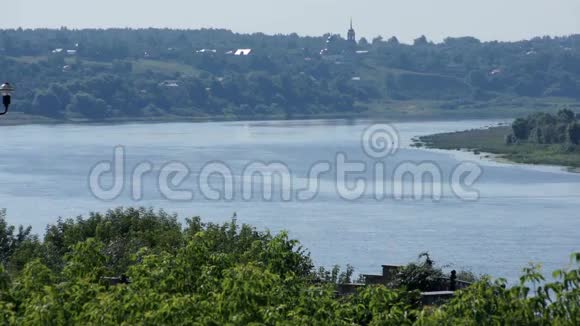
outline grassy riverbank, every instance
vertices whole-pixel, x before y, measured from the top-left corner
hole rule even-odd
[[[421,144],[428,148],[433,148],[451,150],[467,149],[476,153],[483,152],[497,154],[501,158],[512,162],[530,164],[555,165],[565,166],[576,169],[580,168],[580,149],[577,147],[570,151],[565,151],[563,145],[555,144],[556,145],[526,143],[510,145],[506,145],[505,138],[511,131],[510,126],[498,126],[486,129],[479,129],[457,132],[432,135],[419,138]]]

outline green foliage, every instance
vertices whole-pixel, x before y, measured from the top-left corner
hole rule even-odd
[[[506,284],[505,280],[493,281],[487,278],[460,292],[447,304],[440,309],[424,314],[420,324],[427,325],[454,325],[458,324],[471,325],[577,325],[580,321],[580,258],[580,254],[572,255],[571,268],[554,272],[555,281],[546,283],[538,267],[533,265],[525,269],[519,284],[510,288]]]
[[[341,271],[340,266],[336,265],[330,270],[328,270],[323,267],[319,267],[319,268],[316,274],[317,279],[323,282],[331,284],[347,284],[352,282],[352,277],[354,273],[354,267],[348,264],[345,271]]]
[[[444,277],[443,271],[435,266],[435,262],[430,257],[429,253],[422,253],[419,257],[420,261],[417,263],[411,263],[399,270],[393,282],[396,287],[401,287],[411,291],[416,290],[422,291],[424,292],[436,290],[440,288],[440,278]]]
[[[580,138],[580,126],[577,121],[575,113],[568,109],[561,109],[555,116],[548,113],[536,113],[531,115],[524,119],[522,118],[517,119],[512,123],[513,136],[516,140],[511,142],[512,144],[516,142],[530,142],[540,144],[562,144],[566,143],[574,145],[578,145]]]
[[[93,238],[104,245],[102,250],[108,260],[108,267],[115,273],[119,274],[125,271],[131,262],[132,256],[142,248],[153,248],[156,252],[163,251],[174,252],[183,242],[181,227],[175,217],[162,211],[158,212],[144,208],[136,209],[132,208],[124,209],[119,208],[114,210],[110,210],[104,214],[92,212],[88,218],[77,217],[76,219],[58,220],[56,224],[48,226],[44,238],[44,245],[47,249],[45,258],[49,266],[58,270],[64,265],[64,257],[71,252],[73,246]]]
[[[565,135],[567,142],[573,144],[577,145],[580,144],[580,124],[576,122],[572,123],[570,123],[566,126]]]
[[[43,264],[39,259],[35,259],[26,264],[26,265],[19,276],[18,280],[20,281],[19,288],[20,292],[29,295],[40,289],[53,283],[54,277],[51,270]]]
[[[512,123],[513,135],[513,137],[514,135],[516,140],[519,139],[527,139],[529,135],[530,132],[527,119],[518,118]]]
[[[96,120],[101,120],[108,116],[108,107],[105,101],[101,99],[96,98],[88,93],[81,92],[74,95],[70,103],[66,108],[68,114],[74,117],[75,115],[78,116]]]
[[[11,271],[17,271],[21,269],[27,261],[34,257],[39,257],[41,254],[41,247],[37,237],[31,233],[31,227],[27,227],[19,226],[17,234],[15,232],[16,228],[7,224],[6,217],[6,210],[0,210],[0,265],[3,265]]]
[[[525,269],[519,284],[510,288],[503,280],[493,281],[487,277],[462,291],[442,307],[421,307],[419,291],[409,291],[412,287],[420,290],[431,286],[419,279],[431,280],[441,273],[427,254],[421,255],[422,260],[403,269],[398,277],[401,288],[396,289],[383,286],[367,286],[350,296],[336,297],[335,285],[349,282],[353,271],[350,266],[343,274],[337,266],[330,271],[322,269],[316,272],[307,253],[284,232],[276,235],[258,231],[247,225],[238,225],[235,219],[225,224],[203,223],[198,217],[187,219],[185,229],[176,222],[176,217],[146,209],[116,209],[103,214],[94,213],[87,218],[61,220],[47,228],[40,256],[30,255],[24,267],[10,275],[0,266],[0,325],[65,325],[76,324],[99,325],[340,325],[549,325],[577,325],[579,320],[580,254],[575,255],[569,269],[554,272],[555,282],[546,282],[535,266]],[[14,248],[4,259],[9,265],[23,242],[13,242]],[[125,273],[127,282],[113,284],[110,278]],[[4,233],[9,234],[15,229],[7,226],[2,215]]]
[[[51,90],[43,90],[36,93],[34,99],[32,103],[32,112],[39,115],[42,115],[58,117],[62,115],[64,108],[62,103],[56,94]]]
[[[72,248],[72,252],[66,255],[65,256],[66,265],[63,270],[63,276],[67,279],[74,279],[83,280],[90,283],[98,282],[106,273],[106,264],[107,258],[103,253],[104,244],[95,240],[93,237],[85,241],[75,244]]]
[[[360,291],[356,296],[352,297],[349,303],[354,306],[356,319],[353,321],[358,325],[410,325],[416,320],[419,310],[420,294],[416,291],[390,290],[383,286],[369,286]]]
[[[341,36],[300,37],[295,34],[288,35],[240,34],[225,30],[116,29],[100,30],[37,29],[31,30],[11,29],[0,32],[0,65],[4,78],[18,86],[18,92],[14,100],[13,110],[56,119],[120,119],[163,116],[167,117],[226,118],[296,117],[318,115],[356,115],[375,105],[390,111],[393,101],[416,99],[450,101],[445,107],[470,107],[480,114],[484,112],[478,101],[505,102],[510,106],[526,100],[522,97],[543,98],[550,103],[556,96],[573,102],[580,97],[580,35],[552,39],[547,37],[517,42],[482,42],[472,37],[448,38],[442,43],[432,43],[423,36],[418,38],[413,46],[401,43],[394,37],[386,41],[377,36],[370,45],[365,39],[360,41],[358,48],[369,53],[357,55],[350,52],[348,44]],[[250,56],[235,56],[226,53],[239,48],[253,48]],[[323,49],[335,51],[331,56],[325,55]]]

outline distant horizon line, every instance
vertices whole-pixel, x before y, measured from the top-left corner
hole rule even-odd
[[[125,30],[134,31],[157,30],[193,32],[198,31],[224,31],[239,35],[262,35],[274,37],[275,36],[288,36],[295,35],[301,38],[321,38],[330,35],[343,35],[339,32],[329,32],[321,35],[307,34],[299,34],[298,32],[282,33],[254,32],[239,32],[223,27],[209,27],[187,28],[165,27],[157,27],[153,26],[149,27],[70,27],[66,26],[56,27],[23,27],[21,26],[8,28],[4,27],[0,27],[0,32],[11,31],[57,31],[61,30],[76,31],[106,31]],[[501,40],[495,39],[485,40],[472,35],[454,36],[447,36],[438,42],[431,39],[425,34],[419,35],[416,38],[426,37],[428,41],[434,44],[441,44],[447,39],[452,39],[471,38],[476,39],[482,43],[514,43],[523,42],[546,38],[555,39],[562,39],[580,36],[580,33],[571,33],[569,34],[549,35],[549,34],[533,36],[528,38],[519,39]],[[370,38],[366,36],[358,37],[359,40],[363,38],[370,42],[377,37],[382,37],[385,41],[394,37],[398,39],[400,43],[407,44],[412,44],[412,42],[401,41],[396,35],[378,35]]]

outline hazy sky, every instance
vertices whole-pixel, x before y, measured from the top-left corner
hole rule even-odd
[[[13,0],[3,3],[0,18],[0,28],[29,27],[55,27],[66,26],[71,28],[94,27],[164,27],[197,29],[203,27],[227,28],[239,32],[289,33],[294,32],[303,35],[321,35],[328,32],[345,34],[351,15],[359,36],[371,38],[378,35],[386,37],[394,35],[405,41],[409,41],[423,34],[438,42],[447,36],[475,36],[484,40],[516,40],[544,35],[564,35],[580,33],[580,0],[355,0],[351,1],[335,0],[210,0],[206,1],[188,0]]]

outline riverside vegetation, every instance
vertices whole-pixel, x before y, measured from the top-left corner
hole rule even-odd
[[[580,254],[573,255],[571,263],[567,268],[553,273],[554,281],[546,281],[535,266],[526,267],[518,284],[508,286],[505,280],[483,277],[468,288],[457,292],[453,299],[441,306],[420,306],[419,291],[429,286],[429,281],[442,273],[430,259],[402,268],[392,286],[367,286],[350,296],[336,297],[336,284],[350,282],[352,267],[342,274],[337,267],[331,271],[315,269],[307,252],[284,232],[276,235],[259,231],[247,225],[238,225],[235,220],[221,225],[201,222],[199,218],[186,219],[185,229],[178,223],[176,216],[147,209],[117,209],[102,213],[93,213],[87,218],[61,220],[48,226],[42,240],[31,234],[30,228],[16,228],[7,224],[4,213],[0,213],[0,325],[66,325],[75,324],[98,325],[134,324],[147,325],[259,325],[562,325],[578,325],[580,321]],[[123,284],[113,285],[106,278],[123,274]]]
[[[555,38],[543,37],[517,42],[482,42],[472,37],[450,38],[436,44],[421,36],[411,45],[401,43],[394,37],[387,40],[377,37],[372,40],[360,39],[354,46],[338,35],[303,37],[296,35],[239,34],[219,29],[188,30],[144,29],[73,30],[62,28],[57,30],[45,29],[16,29],[0,30],[0,68],[3,77],[17,87],[11,114],[2,123],[34,121],[83,121],[240,119],[385,116],[399,118],[475,117],[496,116],[513,117],[528,111],[550,110],[565,103],[577,109],[580,90],[580,35]],[[237,48],[253,49],[249,55],[232,55]]]
[[[575,168],[580,168],[580,124],[574,112],[568,109],[561,109],[556,115],[543,112],[532,114],[525,118],[519,118],[514,121],[511,126],[499,126],[483,129],[478,129],[420,137],[418,145],[424,145],[431,148],[435,148],[452,150],[457,149],[467,149],[477,153],[484,152],[498,154],[503,158],[517,163],[559,165]]]

